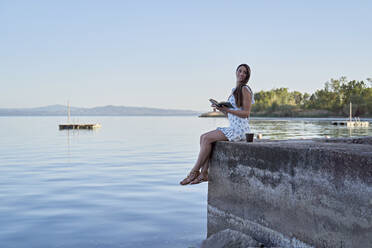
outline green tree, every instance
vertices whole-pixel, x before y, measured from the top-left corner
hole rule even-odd
[[[255,93],[255,98],[256,102],[252,108],[252,112],[257,112],[275,115],[288,116],[292,116],[302,110],[326,110],[334,114],[343,115],[348,114],[349,101],[353,103],[353,108],[356,115],[372,115],[372,87],[368,87],[364,81],[358,81],[354,80],[348,81],[346,77],[341,77],[338,79],[331,79],[324,84],[324,88],[316,91],[313,94],[303,93],[296,91],[290,92],[288,88],[278,88],[267,91],[262,91]],[[367,81],[372,84],[372,79],[367,77]]]

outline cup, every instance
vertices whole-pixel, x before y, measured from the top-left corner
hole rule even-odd
[[[246,141],[249,142],[253,142],[254,134],[255,133],[247,133],[245,134],[246,136]]]
[[[262,137],[262,134],[257,134],[256,138],[258,139],[262,139],[263,135]]]

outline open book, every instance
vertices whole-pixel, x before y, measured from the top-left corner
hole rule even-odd
[[[219,102],[213,99],[209,99],[210,102],[218,107],[222,107],[233,108],[232,104],[229,102]]]

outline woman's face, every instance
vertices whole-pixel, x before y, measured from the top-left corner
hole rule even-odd
[[[237,70],[236,72],[237,82],[242,82],[246,79],[248,72],[246,67],[244,66],[240,66]]]

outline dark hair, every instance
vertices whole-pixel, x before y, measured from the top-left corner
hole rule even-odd
[[[237,67],[236,72],[240,69],[239,68],[243,66],[244,67],[247,69],[247,75],[245,79],[241,82],[239,84],[236,88],[233,94],[235,98],[235,100],[237,107],[241,107],[243,102],[243,95],[242,90],[243,86],[247,86],[247,84],[250,78],[251,72],[250,67],[246,64],[241,64]],[[249,89],[251,88],[248,85]],[[250,91],[252,92],[251,89]]]

